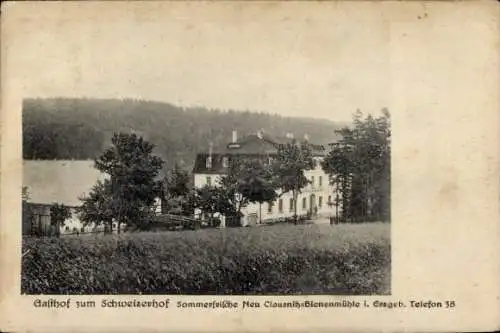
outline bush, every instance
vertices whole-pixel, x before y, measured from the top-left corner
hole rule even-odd
[[[213,222],[212,222],[214,227],[220,227],[220,226],[222,222],[220,218],[214,218]]]
[[[273,227],[226,229],[208,229],[178,232],[148,232],[118,235],[90,236],[70,236],[52,239],[27,238],[23,240],[23,253],[30,250],[22,259],[22,292],[28,294],[342,294],[387,294],[390,290],[390,259],[389,224],[371,223],[363,225],[281,225]]]

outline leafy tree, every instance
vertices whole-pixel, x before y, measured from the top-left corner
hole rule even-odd
[[[180,200],[179,199],[180,208],[182,215],[187,216],[193,216],[193,212],[198,208],[198,200],[197,191],[193,189],[190,189],[190,190],[186,195],[182,196]]]
[[[167,180],[167,189],[170,194],[174,196],[184,196],[189,193],[190,189],[190,183],[191,181],[189,173],[182,169],[176,164],[174,167]]]
[[[231,207],[223,215],[235,217],[238,222],[242,215],[240,211],[250,203],[257,203],[261,204],[264,202],[274,201],[277,196],[275,189],[275,185],[273,181],[273,176],[270,169],[266,167],[265,162],[259,158],[246,159],[235,157],[230,160],[228,172],[220,181],[220,185],[225,194],[220,197],[224,200],[228,201],[223,207]]]
[[[112,230],[112,226],[115,209],[114,210],[114,205],[119,203],[114,201],[110,179],[96,182],[88,196],[81,198],[82,206],[77,209],[80,215],[80,219],[84,222],[85,225],[92,224],[99,225],[104,224],[105,228],[105,232]]]
[[[104,209],[110,209],[113,217],[117,220],[118,232],[122,223],[138,228],[146,228],[154,211],[153,207],[160,187],[157,177],[164,163],[162,159],[153,154],[154,145],[135,134],[115,133],[111,140],[112,145],[100,156],[95,161],[95,167],[110,176],[110,181],[104,184],[100,194],[109,197],[105,199],[106,204]],[[101,213],[106,217],[108,213]],[[83,209],[88,206],[83,205]]]
[[[64,225],[67,218],[71,217],[71,213],[69,208],[66,206],[62,204],[55,203],[51,206],[50,210],[50,214],[51,224],[56,227],[56,232],[59,236],[60,231],[60,227]]]
[[[296,223],[298,219],[297,212],[297,198],[302,189],[309,184],[309,181],[305,175],[305,171],[314,169],[315,165],[311,147],[307,142],[298,142],[294,140],[293,141],[279,146],[277,158],[273,164],[273,171],[275,178],[275,185],[282,190],[280,196],[291,191],[294,204],[294,219]]]
[[[206,186],[196,189],[193,197],[191,198],[192,202],[192,206],[201,210],[208,218],[208,225],[214,227],[215,223],[214,215],[218,213],[226,215],[234,214],[233,208],[230,202],[230,198],[228,197],[228,193],[220,187],[206,185]]]
[[[225,216],[229,225],[240,226],[241,210],[252,202],[256,202],[260,203],[274,200],[277,195],[275,190],[271,172],[260,159],[248,159],[234,158],[230,160],[228,172],[225,176],[221,177],[216,186],[205,186],[201,188],[195,189],[194,204],[192,204],[193,200],[186,200],[190,209],[196,207],[209,216],[208,217],[210,225],[215,213],[219,213]]]
[[[261,210],[262,203],[275,201],[277,197],[276,189],[276,185],[273,178],[272,170],[265,165],[262,160],[254,160],[247,164],[246,163],[244,171],[239,182],[239,192],[243,198],[247,198],[250,203],[259,203],[259,210]],[[261,219],[261,212],[259,216]]]
[[[348,212],[347,208],[350,204],[350,193],[352,173],[353,168],[352,161],[353,150],[352,137],[352,133],[349,128],[345,128],[338,131],[344,139],[332,145],[332,149],[327,157],[322,162],[322,167],[329,176],[330,182],[333,186],[335,190],[334,197],[336,198],[329,204],[335,206],[336,216],[337,220],[339,217],[339,210],[341,210],[344,215]]]
[[[333,148],[323,162],[322,166],[326,173],[329,174],[331,183],[337,188],[341,196],[340,202],[343,220],[360,221],[390,220],[390,116],[388,111],[384,109],[381,117],[375,118],[371,115],[364,116],[359,110],[353,115],[353,126],[344,128],[336,132],[343,138],[331,147]]]
[[[189,173],[182,169],[176,164],[175,164],[173,169],[165,176],[163,181],[161,184],[162,212],[171,212],[176,209],[180,211],[181,214],[186,215],[191,215],[193,211],[187,211],[182,207],[191,191],[191,179]]]

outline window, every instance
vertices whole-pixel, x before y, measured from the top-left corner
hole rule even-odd
[[[279,212],[282,213],[283,211],[283,200],[281,199],[279,199],[278,206]]]
[[[293,198],[290,198],[289,201],[289,211],[292,212],[294,211],[294,203]]]
[[[268,202],[268,213],[271,214],[272,214],[273,210],[273,202]]]
[[[319,184],[317,185],[322,186],[322,176],[319,176],[318,184],[319,182]]]
[[[323,200],[322,196],[319,196],[318,201],[318,208],[322,208],[322,198]]]
[[[222,160],[222,164],[223,168],[227,168],[229,165],[228,157],[223,157]]]
[[[211,176],[207,176],[206,179],[206,184],[209,186],[213,185],[212,184],[211,180]]]
[[[212,168],[212,158],[210,155],[208,158],[207,156],[206,163],[206,168],[208,169]]]
[[[302,206],[303,210],[306,210],[307,208],[307,198],[303,198],[302,202]]]
[[[314,186],[315,178],[313,175],[311,178],[311,185]]]

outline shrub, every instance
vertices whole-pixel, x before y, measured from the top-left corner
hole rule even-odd
[[[363,225],[278,225],[273,227],[225,229],[209,229],[175,232],[145,232],[117,235],[83,236],[69,236],[62,238],[28,238],[23,240],[23,254],[29,249],[22,261],[22,292],[29,294],[239,294],[387,294],[390,290],[390,259],[389,224],[371,223]]]

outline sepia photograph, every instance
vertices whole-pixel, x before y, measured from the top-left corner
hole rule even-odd
[[[495,1],[12,1],[2,3],[1,39],[0,160],[0,332],[142,332],[161,331],[184,332],[449,332],[494,331],[499,329],[499,169],[500,13]]]
[[[289,29],[300,26],[285,19],[276,22],[265,40],[257,37],[263,30],[250,21],[222,20],[218,22],[176,19],[157,25],[128,25],[119,30],[112,25],[95,35],[96,26],[78,24],[59,48],[71,62],[64,73],[52,78],[48,72],[36,79],[41,93],[23,97],[22,114],[22,257],[21,288],[22,294],[176,294],[207,295],[388,295],[391,291],[391,242],[390,237],[391,199],[391,126],[386,89],[377,82],[387,76],[387,49],[382,30],[372,30],[348,20],[323,37],[325,43],[311,43],[308,34],[292,35]],[[350,56],[362,47],[353,34],[364,38],[380,53]],[[121,38],[119,59],[115,58],[106,45]]]

